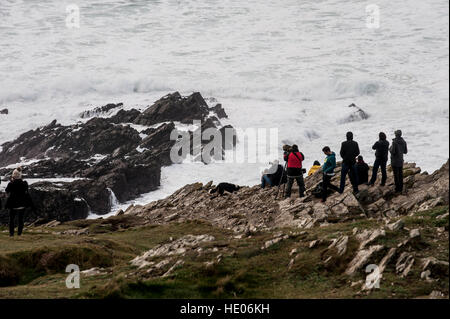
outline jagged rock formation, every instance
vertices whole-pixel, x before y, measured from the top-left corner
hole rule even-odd
[[[339,124],[343,124],[358,121],[365,120],[369,118],[369,114],[352,102],[351,104],[347,106],[352,109],[351,113],[340,119],[338,121]]]
[[[390,171],[386,186],[361,186],[361,192],[355,198],[349,184],[343,194],[332,194],[324,204],[310,194],[306,198],[275,199],[276,188],[262,189],[258,186],[243,188],[236,193],[213,197],[207,192],[212,186],[211,182],[206,185],[199,183],[187,185],[165,199],[153,202],[143,206],[130,206],[122,215],[130,217],[141,218],[143,224],[165,224],[173,222],[180,223],[197,220],[202,220],[216,227],[234,231],[234,238],[249,238],[261,232],[275,232],[272,238],[264,242],[260,249],[264,250],[291,238],[298,238],[300,247],[292,249],[287,269],[291,271],[298,262],[302,262],[298,255],[300,248],[305,246],[312,250],[321,250],[320,266],[331,271],[341,271],[350,278],[357,277],[366,272],[368,264],[374,272],[366,276],[366,281],[352,282],[351,287],[360,287],[358,294],[366,294],[376,287],[388,266],[400,278],[411,278],[414,269],[421,268],[420,279],[432,283],[448,279],[448,261],[430,257],[430,245],[423,236],[422,232],[430,233],[430,228],[411,228],[405,231],[405,218],[410,217],[417,221],[417,214],[435,207],[449,204],[449,161],[431,175],[424,173],[412,163],[406,163],[404,168],[406,187],[404,194],[398,195],[393,194],[393,178]],[[184,262],[182,257],[172,258],[171,247],[182,254],[188,244],[179,244],[187,240],[183,239],[157,247],[134,259],[130,262],[139,267],[139,274],[145,277],[152,276],[160,276],[173,267],[181,267]],[[376,227],[365,229],[354,228],[351,234],[333,234],[335,239],[319,238],[303,244],[310,230],[340,224],[358,221],[374,220]],[[320,179],[320,172],[306,179],[307,191],[313,189]],[[448,238],[448,221],[446,226],[437,228],[438,238]],[[212,265],[219,263],[223,253],[230,253],[219,247],[217,258],[208,263]],[[448,212],[437,216],[433,223],[438,225],[448,217]],[[160,255],[164,260],[154,260],[155,252],[164,249],[169,253]],[[400,242],[394,246],[383,244],[388,237]],[[283,228],[304,230],[294,234],[278,230]],[[338,173],[335,179],[340,179]]]
[[[280,200],[275,199],[277,188],[262,189],[258,186],[244,187],[235,193],[212,198],[208,191],[212,186],[210,182],[205,186],[200,183],[187,185],[165,199],[153,202],[143,206],[131,206],[125,211],[125,215],[136,215],[144,217],[150,223],[163,223],[174,220],[182,221],[192,219],[201,219],[206,220],[217,226],[233,230],[237,233],[244,233],[253,231],[283,227],[297,227],[306,229],[316,226],[334,223],[367,218],[392,218],[409,213],[432,208],[438,205],[448,204],[449,197],[448,192],[449,182],[448,178],[449,166],[448,160],[441,168],[432,174],[421,173],[414,163],[406,163],[404,169],[406,189],[405,194],[395,196],[393,189],[393,176],[389,169],[386,186],[372,186],[360,185],[360,192],[355,198],[349,182],[343,194],[333,193],[324,204],[309,192],[321,181],[320,171],[306,178],[307,196],[303,198],[296,198],[294,194],[291,199]],[[332,182],[337,183],[341,175],[337,173]]]
[[[235,231],[236,238],[250,237],[260,231],[270,231],[285,227],[292,228],[308,229],[357,220],[374,219],[386,225],[385,228],[354,230],[351,239],[348,235],[339,237],[333,240],[319,239],[308,243],[310,250],[324,244],[329,246],[322,254],[322,263],[326,268],[345,258],[350,258],[344,272],[347,276],[353,276],[369,264],[376,264],[380,277],[388,264],[395,261],[396,272],[401,277],[407,277],[416,261],[413,251],[423,246],[419,229],[411,229],[408,237],[395,248],[389,248],[378,243],[386,235],[386,231],[399,232],[404,228],[404,221],[396,218],[406,215],[411,215],[441,205],[448,205],[449,173],[449,161],[433,174],[421,173],[414,163],[406,163],[404,168],[406,189],[404,194],[396,196],[393,192],[393,175],[389,172],[386,187],[360,185],[361,192],[355,197],[349,184],[343,194],[335,193],[328,198],[327,202],[323,203],[312,195],[308,195],[304,198],[275,199],[276,188],[262,189],[258,186],[243,188],[236,193],[215,197],[207,193],[212,184],[203,185],[199,183],[187,185],[165,199],[153,202],[143,206],[131,206],[124,212],[125,216],[138,216],[150,224],[164,224],[170,222],[184,222],[188,220],[204,220],[215,226]],[[443,269],[449,262],[432,260],[423,269],[423,278],[430,278],[431,272],[428,268],[436,266],[433,272],[437,276],[445,276]],[[265,249],[288,238],[286,234],[280,233],[264,244],[260,249]],[[320,180],[320,172],[306,178],[307,194]],[[350,242],[356,242],[352,255],[348,256]],[[292,268],[296,261],[295,255],[291,260],[288,269]],[[361,290],[370,290],[370,286],[363,283]],[[338,173],[334,178],[334,182],[340,178]],[[439,218],[445,218],[448,214]]]
[[[107,105],[95,108],[92,110],[88,110],[81,113],[80,116],[82,118],[89,118],[97,116],[106,115],[112,110],[118,108],[123,107],[123,103],[113,104],[112,102],[111,104],[107,104]]]
[[[80,180],[56,183],[42,182],[31,185],[30,192],[37,206],[37,214],[27,214],[28,221],[40,217],[64,221],[72,219],[85,218],[90,210],[99,214],[110,212],[112,191],[120,202],[135,198],[141,194],[155,190],[159,186],[161,166],[171,165],[170,152],[176,141],[170,138],[172,131],[176,130],[176,123],[191,124],[193,120],[202,120],[201,134],[207,127],[222,131],[224,128],[217,117],[227,117],[220,104],[210,108],[198,92],[184,98],[177,91],[160,99],[142,112],[135,109],[123,111],[123,104],[110,104],[84,112],[80,116],[88,121],[66,126],[59,124],[54,120],[49,125],[24,133],[15,140],[3,144],[0,154],[0,167],[34,159],[31,164],[23,165],[24,178],[76,178]],[[6,182],[13,169],[0,168],[0,174],[6,176]],[[191,141],[195,132],[189,131]],[[203,140],[200,151],[208,141]]]
[[[208,193],[213,183],[187,185],[167,198],[142,206],[133,206],[109,218],[66,222],[38,220],[26,226],[24,237],[13,253],[0,253],[0,288],[0,296],[50,296],[56,289],[60,295],[73,293],[47,277],[55,272],[64,273],[67,264],[81,261],[82,276],[90,276],[80,295],[89,298],[115,296],[169,297],[180,296],[258,298],[269,296],[289,298],[448,298],[448,185],[449,162],[432,174],[423,173],[412,163],[405,165],[405,180],[410,180],[403,195],[392,194],[392,177],[389,171],[387,186],[361,187],[361,195],[355,198],[349,185],[343,194],[332,194],[326,203],[310,195],[305,198],[275,199],[276,188],[262,190],[259,186],[243,188],[232,194],[217,196]],[[31,289],[36,283],[17,285],[31,269],[39,269],[39,289]],[[51,248],[26,247],[28,238],[37,238]],[[320,173],[306,178],[308,193],[320,179]],[[5,230],[0,236],[0,243],[11,243]],[[385,202],[369,210],[381,198]],[[22,258],[31,255],[37,258]],[[155,290],[155,285],[164,288]]]

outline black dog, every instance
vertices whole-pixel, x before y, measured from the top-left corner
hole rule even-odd
[[[220,183],[214,188],[209,191],[210,195],[211,194],[218,192],[221,195],[223,195],[225,191],[230,192],[228,193],[233,193],[234,191],[238,191],[240,188],[240,186],[234,184],[222,182],[223,183]]]

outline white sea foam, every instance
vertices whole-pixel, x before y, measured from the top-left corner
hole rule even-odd
[[[79,29],[65,28],[65,6],[72,1],[55,1],[36,2],[24,1],[2,2],[0,11],[0,109],[7,107],[10,114],[1,116],[0,143],[10,140],[27,130],[49,123],[53,118],[66,125],[79,121],[79,112],[109,103],[124,102],[124,109],[144,108],[160,97],[176,90],[185,95],[198,90],[204,97],[215,97],[229,115],[228,123],[238,127],[278,127],[280,141],[296,142],[306,155],[305,165],[310,166],[314,160],[323,161],[322,147],[327,144],[337,152],[347,130],[352,130],[367,161],[373,161],[372,145],[380,131],[385,131],[391,139],[394,129],[402,128],[410,150],[406,158],[430,172],[438,168],[449,157],[448,60],[449,20],[447,0],[376,1],[381,13],[380,29],[366,29],[365,1],[257,1],[220,0],[202,1],[186,0],[136,1],[132,3],[116,0],[79,1],[81,20]],[[164,169],[162,188],[143,200],[164,196],[174,189],[201,178],[255,185],[259,180],[259,172],[246,165],[233,166],[216,163],[210,166],[183,164]],[[340,124],[339,120],[350,111],[346,106],[353,102],[372,115],[366,120]]]

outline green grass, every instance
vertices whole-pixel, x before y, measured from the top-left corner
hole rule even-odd
[[[398,277],[392,264],[388,266],[382,278],[381,287],[367,294],[358,294],[360,286],[350,287],[351,282],[365,279],[365,271],[360,271],[353,278],[343,274],[359,245],[352,235],[353,229],[375,229],[383,226],[375,220],[364,219],[309,229],[303,235],[291,235],[301,231],[297,229],[280,229],[292,236],[264,250],[260,249],[266,241],[273,238],[273,232],[258,232],[249,237],[235,240],[233,232],[215,227],[204,221],[192,221],[137,227],[136,222],[126,216],[102,220],[69,222],[54,228],[28,228],[21,238],[10,239],[6,233],[0,233],[0,286],[0,298],[356,298],[410,298],[428,295],[433,289],[448,293],[448,281],[441,280],[431,283],[420,280],[420,266],[417,261],[407,279]],[[188,235],[208,234],[215,237],[215,241],[202,244],[204,254],[189,253],[173,260],[184,259],[184,264],[167,277],[144,275],[128,262],[152,247]],[[449,211],[447,206],[402,217],[407,228],[423,227],[421,232],[424,245],[415,253],[417,259],[432,256],[442,260],[448,260],[448,237],[437,238],[436,227],[448,227],[448,217],[440,220],[435,218]],[[71,263],[79,265],[81,270],[97,267],[107,268],[109,272],[105,275],[88,277],[82,276],[81,289],[66,289],[65,284],[65,267]],[[338,258],[335,250],[328,250],[326,243],[310,249],[309,242],[316,239],[333,239],[343,235],[350,236],[346,253]],[[394,248],[409,235],[408,229],[394,232],[386,230],[386,236],[378,238],[375,243]],[[71,229],[81,229],[88,227],[91,234],[79,236],[55,234],[61,231]],[[204,262],[214,260],[218,253],[222,254],[222,261],[207,268]],[[295,248],[297,252],[293,266],[289,270],[290,252]],[[207,251],[213,247],[218,247],[220,252]],[[330,256],[332,261],[325,265],[323,261]]]

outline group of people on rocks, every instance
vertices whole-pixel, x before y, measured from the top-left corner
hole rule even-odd
[[[323,166],[316,160],[308,172],[309,176],[320,170],[322,171],[321,196],[324,203],[327,198],[329,188],[343,194],[348,174],[355,194],[359,192],[358,185],[365,183],[373,186],[377,177],[378,170],[381,169],[381,186],[385,185],[387,177],[386,169],[389,152],[391,156],[391,166],[394,174],[395,190],[399,194],[403,189],[403,155],[407,153],[407,144],[402,137],[402,131],[396,130],[391,146],[387,140],[386,133],[379,132],[379,138],[372,147],[375,152],[375,159],[371,179],[368,179],[369,167],[364,161],[357,142],[353,140],[353,132],[347,132],[346,141],[342,142],[340,153],[342,160],[340,187],[331,184],[331,179],[335,175],[334,171],[336,167],[336,154],[326,145],[322,150],[326,156]],[[299,187],[299,197],[305,197],[305,185],[303,176],[306,171],[303,167],[304,155],[296,145],[288,146],[283,146],[286,170],[277,160],[271,163],[271,168],[263,172],[261,183],[262,188],[269,186],[277,186],[286,183],[285,198],[290,197],[294,179]],[[24,223],[24,214],[27,208],[35,209],[28,190],[28,183],[22,179],[22,170],[19,166],[13,172],[5,191],[8,195],[5,208],[9,210],[9,234],[14,237],[15,223],[16,216],[18,219],[18,236],[22,234]],[[209,192],[221,195],[226,191],[231,192],[239,190],[239,186],[228,183],[221,183]]]
[[[391,165],[394,176],[395,192],[400,194],[403,190],[403,172],[404,154],[407,154],[407,144],[403,138],[401,129],[394,132],[395,137],[390,145],[384,132],[379,132],[379,138],[372,147],[375,152],[375,159],[370,180],[369,179],[369,167],[360,154],[359,144],[353,140],[353,132],[347,132],[345,141],[341,143],[340,155],[342,159],[340,182],[339,188],[331,183],[331,179],[335,175],[334,171],[336,167],[336,154],[331,150],[329,146],[325,146],[322,150],[326,157],[323,166],[316,160],[308,173],[309,177],[320,169],[322,172],[321,196],[324,203],[327,198],[329,188],[340,193],[344,191],[347,176],[348,174],[355,195],[359,192],[358,186],[362,184],[366,184],[370,186],[374,186],[377,176],[378,170],[381,169],[381,186],[385,186],[387,175],[386,169],[389,152],[391,156]],[[272,164],[276,166],[276,170],[273,166],[269,171],[276,172],[271,174],[263,173],[261,184],[263,189],[266,185],[275,186],[286,182],[285,198],[290,197],[293,183],[295,179],[299,188],[299,197],[305,197],[305,186],[303,176],[306,171],[302,166],[305,157],[296,144],[291,146],[285,145],[283,147],[286,170],[275,160]]]
[[[24,224],[24,215],[27,208],[35,209],[32,201],[28,191],[28,183],[22,179],[22,168],[18,167],[13,171],[9,182],[5,190],[5,191],[8,196],[5,205],[5,209],[9,209],[9,233],[12,238],[14,236],[15,228],[15,220],[17,216],[18,222],[18,236],[22,235]],[[0,207],[1,209],[1,202]]]

